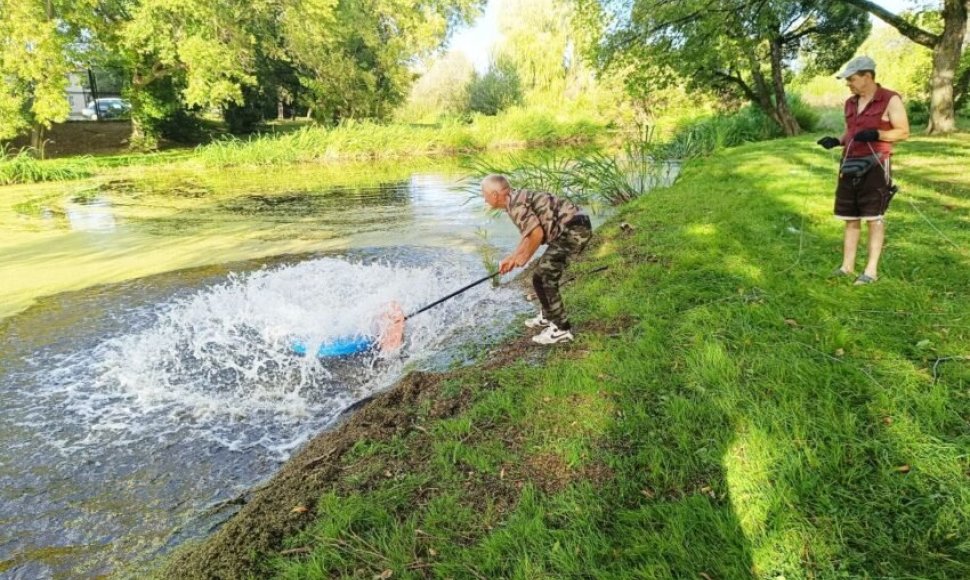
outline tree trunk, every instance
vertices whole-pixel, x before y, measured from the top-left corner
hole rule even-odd
[[[33,155],[40,159],[44,159],[44,147],[45,143],[44,136],[44,126],[36,123],[31,126],[30,146],[32,150]]]
[[[966,104],[970,90],[970,66],[963,72],[954,86],[954,106],[955,112],[959,112]]]
[[[769,85],[761,68],[761,63],[754,51],[749,48],[744,51],[748,59],[754,86],[754,92],[757,97],[755,104],[781,128],[785,135],[791,136],[797,134],[798,130],[797,122],[794,122],[794,132],[792,132],[792,123],[794,119],[788,110],[787,103],[783,101],[785,107],[779,107],[773,98],[773,93],[777,93],[777,88],[773,86],[781,79],[775,79],[775,70],[772,66],[772,75],[773,79],[772,86]],[[784,95],[783,81],[781,93]]]
[[[956,130],[954,102],[954,83],[962,52],[967,23],[967,0],[946,0],[944,10],[945,24],[942,36],[933,50],[933,68],[931,80],[930,118],[927,130],[928,134],[934,135],[951,133]]]
[[[285,118],[285,112],[284,103],[282,99],[277,99],[277,120],[282,122]]]
[[[129,140],[129,148],[138,151],[155,151],[158,147],[158,139],[153,127],[149,126],[146,131],[143,96],[148,86],[155,78],[150,74],[143,74],[136,64],[132,77],[131,102],[131,134]]]
[[[775,117],[785,135],[790,136],[798,135],[801,131],[799,124],[788,104],[783,75],[782,48],[780,38],[771,42],[771,62],[772,82],[774,97]]]

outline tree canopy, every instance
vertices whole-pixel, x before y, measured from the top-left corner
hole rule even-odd
[[[694,91],[714,91],[725,97],[745,99],[763,110],[789,135],[798,133],[800,128],[787,102],[786,85],[796,61],[804,67],[833,71],[848,58],[868,34],[870,26],[866,16],[839,2],[823,0],[683,0],[676,2],[661,0],[607,1],[602,3],[600,15],[606,20],[604,40],[597,49],[604,67],[615,65],[630,72],[631,85],[642,91],[656,90],[685,78]]]
[[[133,104],[134,141],[152,147],[170,118],[186,111],[246,107],[261,99],[294,101],[297,97],[320,119],[332,123],[348,117],[384,118],[403,99],[414,76],[409,67],[415,58],[437,49],[458,23],[466,22],[480,10],[484,0],[213,0],[205,2],[178,0],[0,0],[0,119],[7,137],[31,125],[43,125],[63,119],[68,113],[64,92],[69,71],[110,63],[126,72],[128,80],[126,92]]]

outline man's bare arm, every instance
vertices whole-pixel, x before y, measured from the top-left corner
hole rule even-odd
[[[879,131],[879,137],[881,141],[892,142],[902,141],[906,139],[910,136],[910,128],[906,110],[900,97],[893,95],[887,107],[887,113],[889,120],[893,127],[892,129],[888,130]]]
[[[521,239],[520,243],[514,251],[500,263],[499,268],[500,273],[504,274],[515,268],[523,266],[528,262],[542,243],[544,235],[542,228],[537,226]]]

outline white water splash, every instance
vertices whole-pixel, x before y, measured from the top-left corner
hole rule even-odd
[[[375,318],[390,300],[398,301],[410,313],[480,276],[480,272],[445,266],[427,268],[355,263],[329,258],[229,277],[226,282],[157,307],[156,322],[146,329],[106,340],[91,352],[75,354],[50,372],[51,386],[83,428],[61,443],[61,448],[75,453],[95,445],[127,445],[142,438],[174,443],[187,437],[204,437],[234,451],[259,446],[283,456],[331,421],[352,402],[388,386],[409,363],[416,363],[471,336],[498,311],[510,314],[508,306],[515,298],[515,292],[481,285],[407,322],[403,349],[391,356],[370,355],[349,360],[294,356],[291,346],[295,336],[305,340],[311,353],[322,342],[349,335],[372,333]]]

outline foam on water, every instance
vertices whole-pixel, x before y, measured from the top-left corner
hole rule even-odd
[[[123,447],[144,439],[157,441],[153,446],[200,436],[234,451],[259,446],[282,458],[356,400],[388,386],[404,368],[452,345],[457,337],[471,333],[502,304],[506,311],[514,292],[481,285],[407,322],[404,348],[391,355],[372,354],[347,360],[295,356],[290,346],[295,338],[305,341],[311,353],[319,344],[341,337],[374,333],[377,317],[387,303],[395,299],[409,313],[482,275],[456,266],[421,267],[353,262],[331,257],[229,277],[224,282],[153,307],[153,322],[142,329],[104,340],[92,350],[64,357],[49,371],[43,406],[55,403],[66,411],[58,420],[76,421],[79,428],[64,430],[57,445],[67,453],[83,453],[85,449],[107,445]]]

